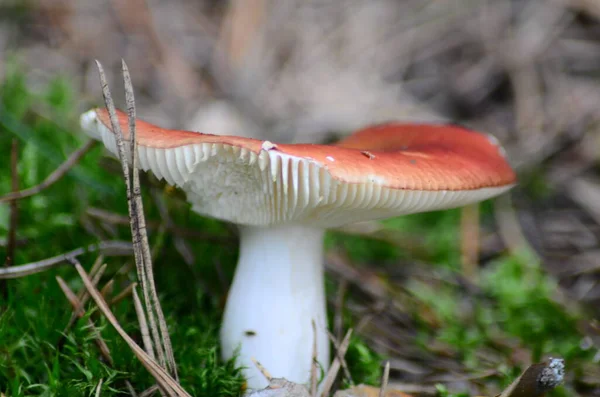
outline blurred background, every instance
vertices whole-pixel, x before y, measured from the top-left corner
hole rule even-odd
[[[416,395],[494,394],[525,366],[550,354],[565,356],[570,369],[565,386],[553,395],[600,395],[600,282],[600,2],[593,0],[403,0],[102,0],[0,0],[0,162],[0,195],[13,190],[9,157],[16,152],[21,189],[40,182],[83,141],[77,126],[78,114],[103,102],[94,59],[104,64],[118,107],[124,106],[120,69],[122,57],[129,65],[136,94],[138,117],[164,127],[254,137],[279,142],[330,142],[365,125],[391,120],[455,123],[492,134],[504,145],[510,161],[519,173],[520,185],[509,194],[479,207],[360,225],[332,232],[328,237],[328,285],[333,323],[338,337],[348,325],[358,329],[347,359],[357,381],[377,383],[382,360],[392,358],[392,380],[397,388]],[[21,264],[58,254],[88,242],[127,235],[125,202],[115,165],[98,148],[57,186],[14,209],[0,202],[0,248]],[[195,306],[207,312],[202,341],[180,342],[190,335],[174,328],[176,351],[191,343],[203,343],[204,353],[214,347],[222,301],[235,263],[235,254],[220,251],[236,237],[230,227],[209,220],[189,219],[189,209],[177,195],[151,179],[149,218],[156,223],[157,261],[179,264],[194,276],[184,281],[168,275],[162,282],[203,290]],[[42,384],[52,391],[52,376],[32,368],[31,353],[3,353],[0,341],[0,383]],[[51,343],[56,333],[40,334],[28,318],[0,314],[0,339],[17,345],[25,333],[29,339],[23,346]],[[12,305],[21,297],[33,313],[43,311],[38,299],[23,298],[25,291],[56,283],[53,275],[42,275],[14,287]],[[193,377],[183,381],[199,395],[236,395],[239,384],[207,386]],[[165,296],[173,297],[173,323],[186,311],[178,306],[175,289],[164,286]],[[238,376],[212,358],[219,377]],[[172,221],[187,229],[172,238],[168,232]],[[137,369],[133,359],[123,359],[122,371]],[[67,306],[59,292],[49,304]],[[205,234],[190,236],[190,229],[197,227]],[[19,228],[10,214],[20,212]],[[221,289],[211,285],[211,277],[220,280]],[[82,364],[96,378],[95,366]],[[174,219],[165,218],[165,207]]]
[[[2,0],[1,64],[15,55],[32,70],[32,85],[58,74],[68,76],[83,101],[80,108],[99,101],[100,91],[93,59],[99,59],[109,71],[119,72],[121,57],[128,61],[138,94],[140,116],[172,128],[215,129],[219,132],[258,135],[282,141],[323,141],[330,134],[342,134],[367,124],[394,118],[419,121],[446,120],[466,124],[495,134],[511,148],[517,163],[525,163],[549,156],[558,141],[575,138],[593,128],[600,95],[595,85],[600,54],[596,21],[600,8],[594,1],[474,1],[438,2],[377,0],[373,1],[183,1],[16,1]]]

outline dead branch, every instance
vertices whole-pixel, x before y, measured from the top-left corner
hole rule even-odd
[[[107,256],[123,256],[131,254],[131,243],[123,241],[106,241],[84,247],[78,248],[69,252],[53,257],[23,265],[13,266],[9,268],[0,268],[0,279],[9,279],[18,278],[44,271],[60,265],[69,264],[69,261],[79,256],[87,253],[98,252]]]
[[[254,364],[256,367],[258,369],[268,382],[270,382],[274,379],[273,378],[269,372],[259,361],[252,357],[251,359]]]
[[[104,315],[133,351],[136,356],[156,380],[160,387],[167,392],[168,396],[181,396],[192,397],[183,389],[182,389],[178,382],[174,379],[139,346],[135,342],[123,329],[114,315],[100,294],[79,262],[75,259],[73,259],[74,266],[82,279],[86,288]]]
[[[159,391],[159,387],[157,385],[153,385],[141,393],[140,393],[139,397],[149,397],[153,395],[158,391]]]
[[[137,285],[137,283],[131,283],[126,287],[119,293],[114,297],[112,299],[110,302],[111,307],[112,306],[121,301],[125,298],[132,294],[132,292],[135,288]]]
[[[390,365],[390,361],[388,360],[385,365],[381,383],[379,397],[383,397],[385,396],[385,392],[387,388],[389,380]]]
[[[104,99],[109,115],[112,127],[116,137],[119,158],[122,167],[126,188],[129,214],[135,260],[139,279],[141,284],[150,328],[159,362],[165,368],[177,379],[177,372],[169,335],[154,283],[152,263],[145,222],[139,177],[135,124],[136,116],[134,95],[130,75],[126,64],[122,60],[122,66],[127,107],[129,132],[129,153],[132,159],[132,167],[130,172],[124,141],[124,137],[117,119],[115,108],[102,65],[96,61],[100,77]]]
[[[100,291],[102,295],[105,300],[109,300],[110,295],[112,295],[114,287],[114,279],[112,279],[108,281]]]
[[[73,307],[74,313],[78,318],[82,318],[85,314],[82,303],[77,298],[75,294],[60,276],[56,276],[56,279],[61,289]],[[99,331],[93,323],[91,319],[88,318],[87,324],[94,335],[94,340],[98,346],[102,358],[111,366],[114,364],[110,351],[106,343],[101,336]]]
[[[152,342],[145,313],[140,299],[135,288],[132,289],[134,301],[134,306],[140,327],[140,331],[144,348],[150,357],[155,358],[154,350]]]
[[[478,263],[480,239],[479,232],[479,203],[465,206],[461,211],[461,259],[463,274],[467,279],[473,282],[477,280],[478,273],[477,269]]]
[[[63,163],[40,184],[24,190],[8,194],[0,198],[0,203],[16,200],[32,196],[46,189],[63,177],[82,157],[94,147],[96,141],[90,140],[89,141],[72,153],[67,160]]]
[[[89,295],[84,288],[78,295],[76,299],[80,307],[75,308],[68,323],[63,331],[62,335],[57,344],[60,348],[64,340],[64,336],[71,328],[75,323],[77,319],[81,317],[84,312],[84,306],[89,299]],[[99,283],[101,277],[106,269],[106,264],[102,265],[103,260],[103,256],[99,256],[92,267],[89,274],[95,286]]]
[[[330,368],[323,382],[322,386],[322,390],[321,397],[326,397],[328,396],[339,371],[341,364],[341,360],[337,357],[344,357],[350,343],[350,338],[352,334],[352,329],[349,329],[346,334],[341,344],[339,349],[336,349],[336,357],[332,363]]]
[[[351,375],[345,359],[341,354],[340,356],[341,347],[340,342],[336,338],[331,332],[327,330],[328,337],[334,346],[336,358],[340,361],[342,368],[344,372],[344,375],[351,385],[355,385],[353,379]]]
[[[102,380],[101,378],[95,390],[95,397],[100,397],[101,390],[103,382],[103,378]]]

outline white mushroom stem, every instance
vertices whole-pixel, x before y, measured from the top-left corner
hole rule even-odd
[[[234,356],[236,348],[240,347],[238,363],[246,368],[244,374],[248,381],[248,387],[254,389],[267,387],[267,382],[264,377],[256,368],[251,359],[255,358],[275,377],[283,377],[296,383],[307,383],[310,378],[314,334],[311,321],[315,319],[317,331],[318,362],[326,371],[329,364],[329,342],[326,332],[327,324],[323,269],[323,244],[324,230],[296,225],[265,227],[240,226],[240,249],[238,265],[228,298],[221,331],[222,351],[225,360]]]

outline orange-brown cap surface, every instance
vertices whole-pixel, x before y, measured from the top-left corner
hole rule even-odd
[[[183,189],[197,212],[241,224],[264,225],[293,222],[329,227],[357,221],[390,217],[404,214],[456,207],[483,200],[502,193],[514,185],[516,178],[501,149],[490,136],[453,126],[389,123],[363,129],[335,145],[281,144],[239,137],[210,135],[194,132],[165,129],[137,120],[137,136],[141,167]],[[82,115],[82,126],[90,135],[102,140],[112,153],[116,153],[116,144],[106,109],[96,109]],[[127,138],[127,116],[118,111],[121,128]]]

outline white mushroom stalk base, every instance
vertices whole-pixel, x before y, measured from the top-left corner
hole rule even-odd
[[[251,389],[266,388],[267,382],[250,359],[255,358],[275,377],[283,377],[296,383],[307,383],[310,378],[314,334],[311,321],[316,321],[318,362],[326,371],[329,364],[329,342],[326,332],[327,324],[323,269],[323,230],[301,226],[287,226],[270,227],[240,227],[240,252],[238,264],[228,298],[221,330],[222,353],[225,359],[232,358],[239,347],[238,364],[246,367],[244,374]]]

